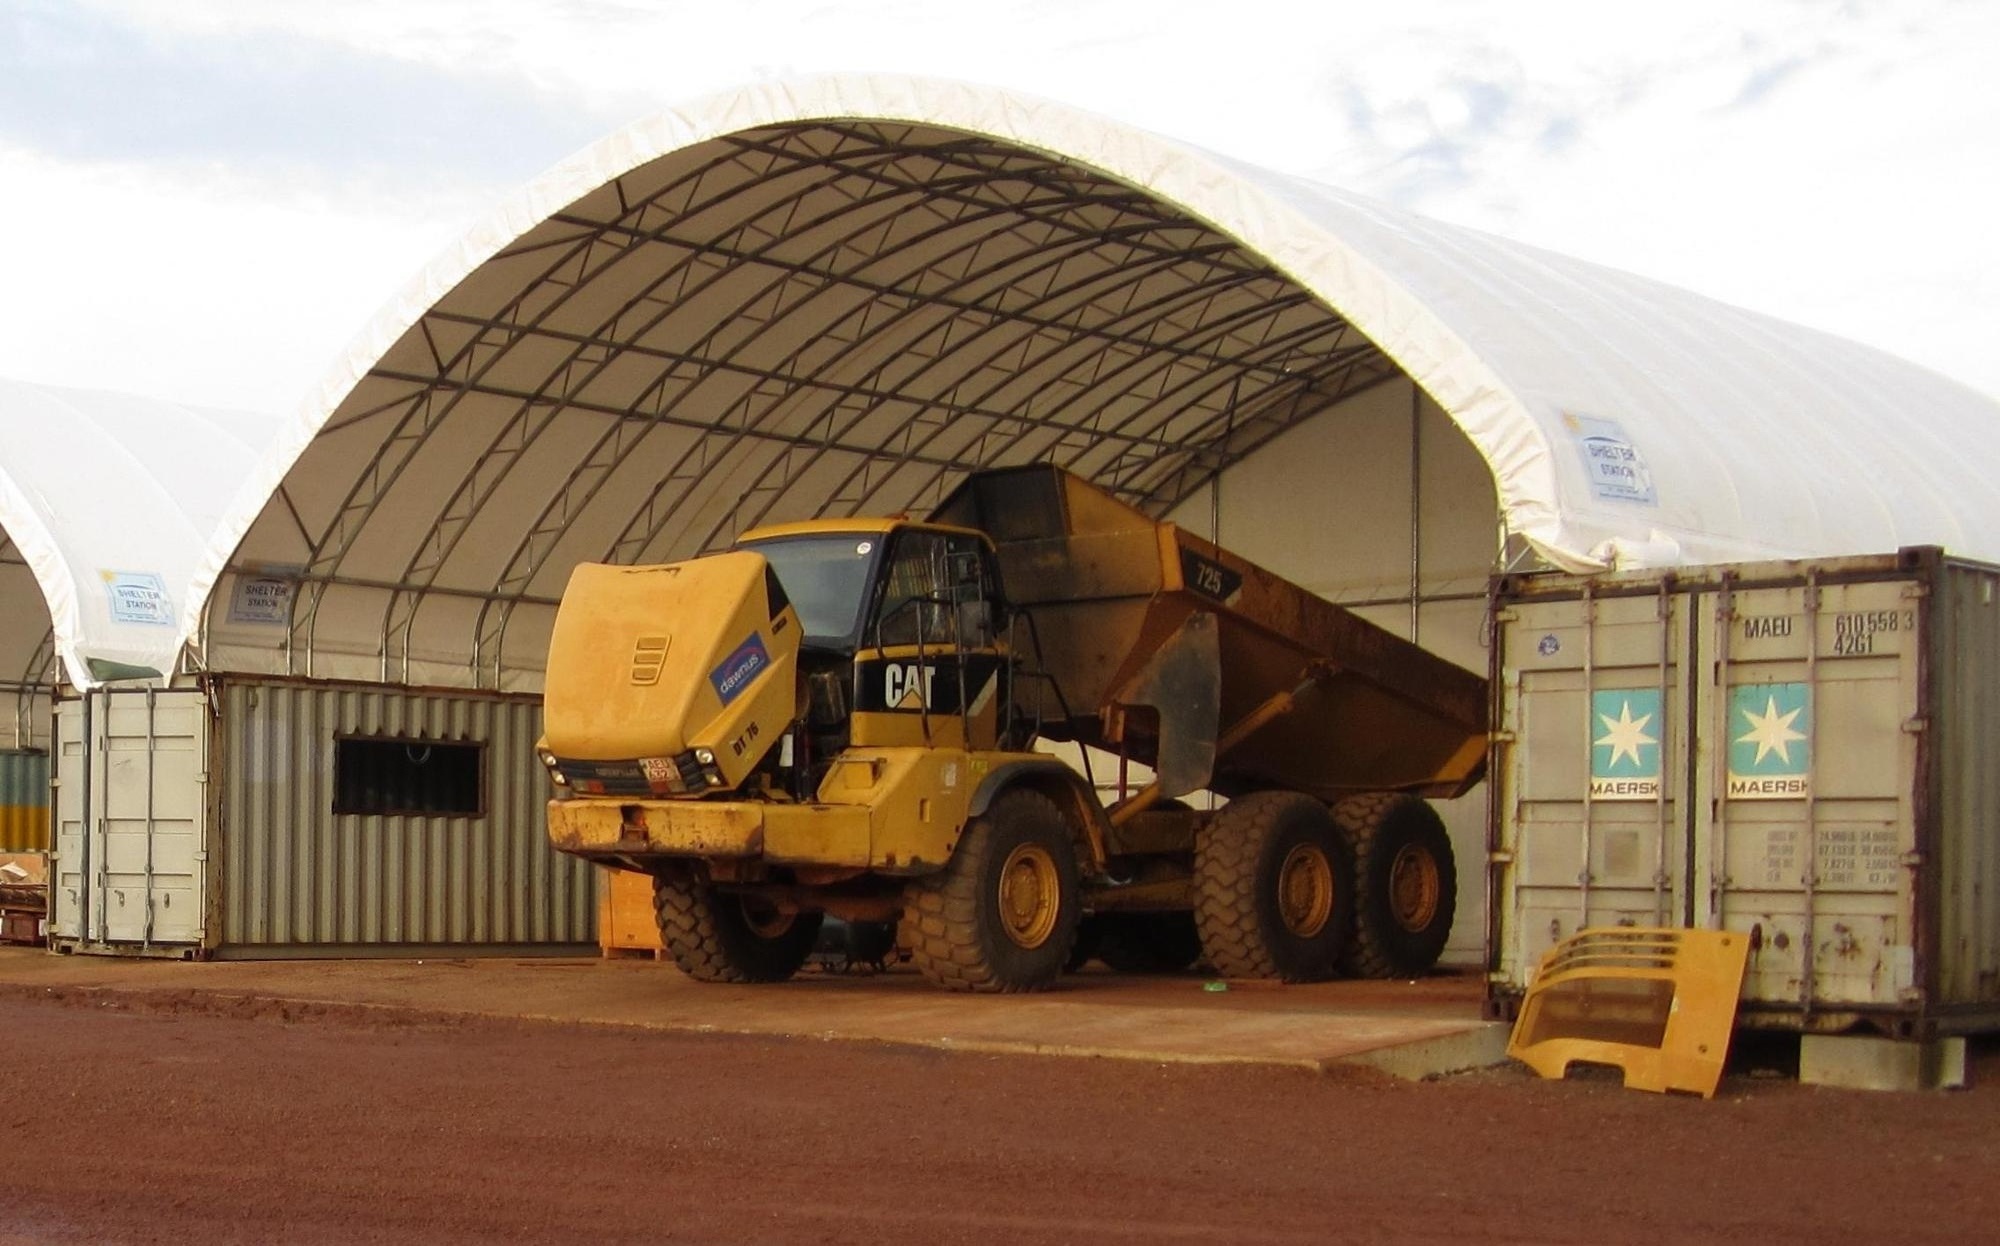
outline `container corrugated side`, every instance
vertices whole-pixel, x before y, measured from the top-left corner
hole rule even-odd
[[[0,852],[43,852],[49,847],[50,801],[50,770],[48,753],[37,750],[0,750]]]
[[[544,827],[547,779],[533,749],[540,732],[540,702],[534,698],[360,685],[225,678],[220,683],[221,942],[225,950],[384,949],[400,946],[519,947],[594,943],[596,892],[591,866],[553,851]],[[484,748],[483,809],[477,817],[334,813],[335,740],[346,735],[478,744]]]
[[[2000,1012],[2000,568],[1956,561],[1949,563],[1932,613],[1939,623],[1931,681],[1936,723],[1928,777],[1938,834],[1928,848],[1934,887],[1940,898],[1927,942],[1935,949],[1932,989],[1938,1010],[1981,1018]]]

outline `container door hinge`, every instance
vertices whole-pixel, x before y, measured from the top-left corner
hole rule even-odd
[[[1902,731],[1908,734],[1923,734],[1929,730],[1929,718],[1919,716],[1906,720],[1902,725]]]

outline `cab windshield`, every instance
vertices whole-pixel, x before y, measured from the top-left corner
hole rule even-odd
[[[851,649],[855,646],[863,603],[883,541],[878,534],[851,533],[785,537],[740,543],[739,547],[764,555],[799,616],[806,643],[831,648]]]

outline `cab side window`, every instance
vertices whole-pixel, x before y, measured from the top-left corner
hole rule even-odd
[[[907,530],[899,534],[884,571],[884,587],[873,633],[881,646],[922,644],[942,646],[981,647],[991,643],[989,612],[984,607],[991,582],[980,541],[967,535]]]

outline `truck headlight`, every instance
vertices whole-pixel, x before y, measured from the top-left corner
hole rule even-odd
[[[551,779],[557,786],[568,786],[568,779],[562,772],[560,768],[560,759],[552,752],[546,749],[538,750],[538,758],[548,771]]]

